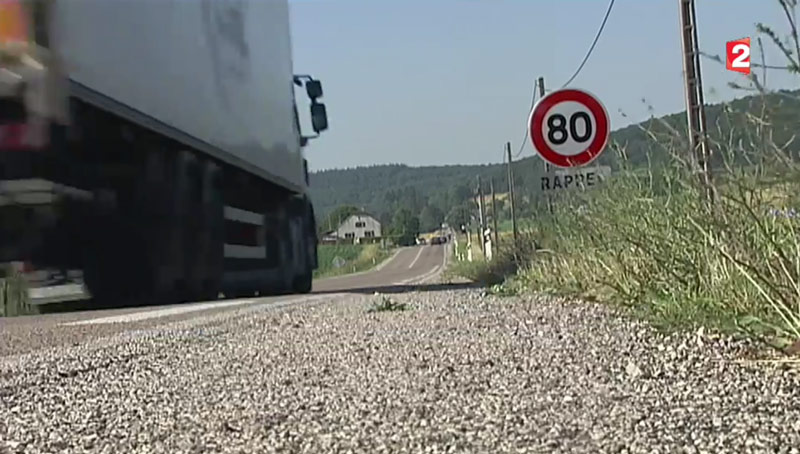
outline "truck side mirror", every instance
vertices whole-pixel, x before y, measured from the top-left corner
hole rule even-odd
[[[306,87],[306,91],[308,96],[312,101],[317,99],[323,96],[323,91],[322,87],[321,82],[317,80],[312,79],[307,81],[305,85]]]
[[[326,110],[325,105],[322,103],[312,102],[310,109],[311,113],[312,126],[315,132],[319,133],[328,129],[328,122]]]

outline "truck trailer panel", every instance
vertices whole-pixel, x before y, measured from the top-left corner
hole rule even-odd
[[[71,83],[72,94],[170,136],[234,165],[296,192],[305,192],[303,159],[294,117],[294,94],[288,4],[287,0],[253,0],[143,1],[71,0],[53,2],[50,47],[60,60]]]
[[[32,299],[51,301],[90,297],[96,301],[133,303],[182,301],[259,294],[311,291],[312,270],[317,267],[316,221],[308,192],[307,164],[302,154],[304,145],[328,127],[320,82],[307,75],[293,75],[288,0],[4,0],[25,3],[30,14],[26,28],[19,7],[0,11],[0,32],[9,31],[11,37],[0,35],[0,266],[27,279]],[[293,86],[306,87],[315,136],[304,137],[300,129]],[[9,17],[15,27],[3,27]]]

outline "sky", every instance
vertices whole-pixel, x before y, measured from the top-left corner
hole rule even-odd
[[[330,127],[305,150],[311,170],[393,163],[416,165],[477,164],[502,162],[504,144],[510,140],[515,155],[524,138],[534,80],[542,75],[548,88],[560,88],[578,67],[599,28],[609,0],[290,0],[295,73],[311,74],[322,81]],[[617,0],[592,56],[570,87],[585,89],[600,98],[609,113],[612,130],[659,115],[677,112],[685,109],[683,85],[678,0]],[[768,23],[784,36],[789,26],[777,0],[697,0],[698,39],[701,51],[724,56],[726,41],[749,36],[756,40],[756,22]],[[706,103],[716,103],[745,95],[727,86],[730,81],[745,82],[742,75],[726,71],[723,65],[706,59],[701,62]],[[800,80],[778,69],[766,73],[769,88],[795,88]],[[777,50],[765,37],[765,57],[768,64],[786,64]],[[305,131],[310,131],[306,96],[297,96]],[[522,157],[534,155],[529,139],[523,145]],[[753,41],[752,62],[761,61],[761,54]]]

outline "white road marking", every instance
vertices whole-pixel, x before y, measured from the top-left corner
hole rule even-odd
[[[341,293],[301,297],[259,304],[259,299],[244,299],[228,301],[216,301],[149,310],[128,314],[76,321],[62,324],[64,326],[72,326],[121,323],[130,323],[158,318],[188,314],[213,309],[220,309],[241,306],[251,306],[251,310],[259,310],[267,308],[280,308],[295,305],[301,303],[308,303],[323,299],[334,298],[339,295],[343,295],[348,292],[344,289]],[[442,248],[443,254],[441,264],[436,265],[433,269],[426,272],[421,275],[392,284],[393,285],[405,285],[411,283],[421,283],[435,276],[443,267],[446,260],[446,248]],[[419,258],[419,254],[415,260]]]
[[[431,278],[437,274],[441,267],[442,266],[438,265],[436,267],[422,275],[394,283],[393,285],[406,285],[411,284],[422,283],[427,280]]]
[[[442,260],[442,264],[438,265],[431,270],[421,275],[417,276],[397,282],[396,282],[391,285],[404,285],[416,283],[422,283],[427,280],[437,275],[437,274],[443,266],[447,256],[443,253]],[[448,249],[442,248],[444,252]]]
[[[212,309],[220,309],[229,307],[244,306],[252,306],[253,310],[260,310],[268,308],[280,308],[298,304],[336,297],[338,294],[328,294],[324,295],[308,296],[266,303],[257,304],[259,301],[255,299],[245,299],[229,301],[211,302],[181,306],[164,309],[157,309],[129,314],[77,321],[61,324],[64,326],[72,326],[102,324],[129,323],[158,318],[178,315],[182,315]]]
[[[421,255],[424,250],[424,247],[420,247],[419,251],[412,262],[411,263],[408,267],[408,269],[412,269],[413,267],[417,262]]]
[[[358,276],[375,272],[379,271],[394,261],[397,257],[405,248],[401,248],[396,250],[393,255],[386,259],[380,264],[375,268],[362,271],[355,273],[344,274],[336,276],[328,277],[324,278],[325,281],[335,280],[349,278],[354,276]]]
[[[67,326],[72,326],[102,324],[125,323],[131,323],[150,319],[184,314],[211,309],[223,308],[254,303],[255,300],[250,299],[248,300],[240,300],[202,303],[168,308],[164,309],[158,309],[114,316],[70,322],[63,325]]]
[[[374,271],[379,271],[385,267],[387,265],[393,260],[394,260],[401,251],[401,249],[399,249],[394,252],[392,256],[385,260],[376,267],[375,266]]]

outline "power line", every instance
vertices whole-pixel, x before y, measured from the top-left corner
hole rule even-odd
[[[591,45],[579,67],[566,83],[562,87],[562,89],[571,83],[578,75],[585,65],[592,53],[603,31],[615,3],[615,0],[610,0],[608,7],[600,27]],[[526,126],[525,135],[521,142],[518,150],[514,157],[516,159],[522,154],[525,144],[529,137],[529,128]],[[537,94],[537,88],[534,82],[532,93],[531,102],[529,113],[532,111],[536,102]],[[504,154],[504,164],[505,162],[505,152]]]
[[[569,85],[578,75],[588,60],[594,49],[603,31],[610,14],[616,0],[611,0],[609,4],[603,20],[601,25],[596,35],[592,44],[580,65],[570,79],[561,87],[562,89]]]
[[[525,135],[523,139],[520,143],[520,145],[518,150],[514,157],[515,159],[519,157],[523,151],[526,142],[527,142],[529,135],[529,129],[526,124]],[[537,94],[536,85],[534,82],[533,87],[531,101],[529,111],[529,115],[533,109],[536,102]],[[504,153],[504,161],[505,159],[505,151]]]

